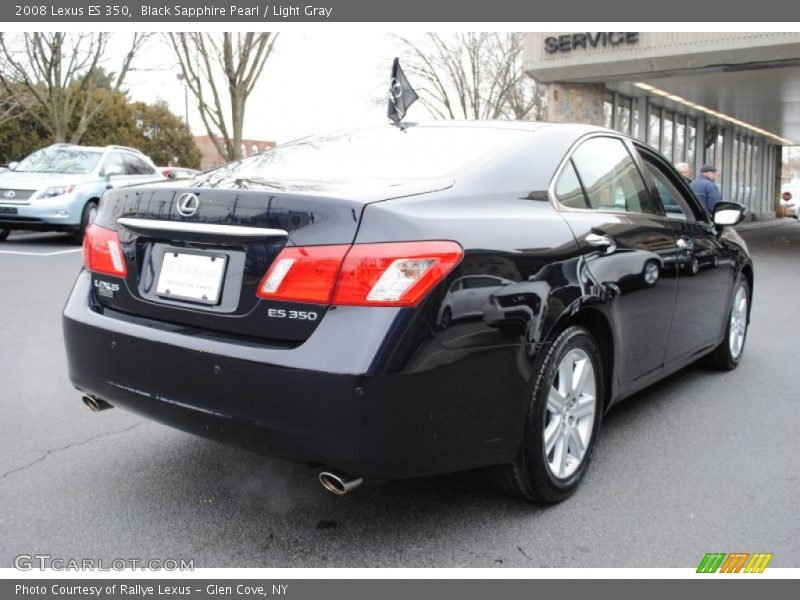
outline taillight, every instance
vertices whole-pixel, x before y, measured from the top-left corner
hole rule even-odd
[[[325,304],[376,306],[414,306],[457,265],[463,255],[463,249],[455,242],[436,241],[386,243],[284,248],[275,260],[259,285],[257,295],[264,299]]]
[[[345,255],[350,247],[349,245],[289,247],[284,248],[273,262],[259,286],[257,295],[265,299],[323,304],[328,304]]]
[[[84,267],[90,271],[123,278],[127,275],[127,271],[118,234],[114,231],[99,226],[91,223],[86,230],[83,241]]]
[[[463,250],[457,243],[444,241],[412,242],[353,245],[345,259],[334,294],[333,303],[339,305],[414,306],[457,265],[463,255]]]

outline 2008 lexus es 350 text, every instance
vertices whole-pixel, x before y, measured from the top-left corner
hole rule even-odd
[[[556,503],[574,491],[588,468],[604,414],[611,405],[701,358],[721,369],[734,369],[742,358],[753,288],[753,269],[745,244],[731,227],[744,217],[741,205],[723,202],[708,216],[670,164],[650,148],[617,132],[584,125],[501,122],[410,125],[350,131],[301,139],[188,180],[107,191],[84,243],[85,263],[66,306],[63,319],[71,379],[92,409],[120,406],[190,432],[316,466],[325,488],[343,494],[365,480],[389,480],[486,467],[500,488],[527,499]],[[457,288],[469,310],[443,310]]]

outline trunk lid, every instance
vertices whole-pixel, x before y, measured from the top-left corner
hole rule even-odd
[[[351,244],[355,238],[364,205],[374,202],[438,190],[451,186],[453,181],[421,181],[409,183],[373,182],[367,184],[274,182],[205,178],[181,186],[171,182],[109,191],[105,194],[95,224],[119,232],[127,274],[123,285],[112,277],[95,273],[92,280],[99,305],[130,315],[212,331],[231,336],[298,344],[309,337],[326,313],[328,305],[270,301],[258,298],[255,291],[268,269],[284,246],[305,246]]]

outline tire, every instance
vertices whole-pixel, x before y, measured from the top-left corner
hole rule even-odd
[[[648,260],[645,264],[642,277],[645,285],[650,287],[656,284],[660,276],[660,267],[657,261],[653,260]]]
[[[728,315],[725,338],[721,344],[705,358],[705,363],[709,366],[718,370],[729,371],[735,369],[740,363],[744,350],[749,322],[750,298],[750,287],[746,278],[739,276],[736,282],[731,298],[731,307]]]
[[[74,239],[78,244],[82,243],[85,232],[88,226],[93,220],[97,212],[98,206],[97,201],[92,200],[87,202],[82,212],[81,221],[79,227],[74,233]]]
[[[514,463],[490,467],[489,475],[494,484],[507,494],[542,503],[557,503],[569,497],[577,488],[588,468],[599,430],[605,395],[605,386],[603,364],[598,346],[588,330],[579,326],[571,326],[564,330],[549,347],[548,351],[538,359],[535,368],[536,378],[532,385],[522,445]],[[575,376],[580,372],[586,373],[584,386],[576,386],[562,383],[559,371]],[[583,454],[575,456],[580,450],[582,445]]]
[[[700,269],[699,261],[696,257],[692,257],[689,264],[688,268],[690,276],[696,276]]]
[[[1,242],[7,239],[10,233],[9,229],[0,228],[0,242]]]
[[[443,312],[440,322],[440,326],[442,330],[446,329],[450,326],[452,319],[452,314],[451,310],[448,306]]]

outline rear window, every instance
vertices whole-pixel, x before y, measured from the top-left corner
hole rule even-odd
[[[505,129],[442,127],[410,127],[404,130],[388,126],[384,128],[349,131],[301,139],[269,150],[259,155],[238,161],[211,172],[216,176],[248,179],[320,181],[366,179],[426,179],[444,176],[508,148],[531,133],[523,130]]]

